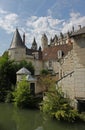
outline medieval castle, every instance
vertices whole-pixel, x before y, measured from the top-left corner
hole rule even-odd
[[[40,46],[38,50],[38,46],[36,42],[36,39],[34,38],[31,49],[27,48],[26,44],[25,43],[25,34],[23,34],[23,39],[22,39],[18,30],[19,29],[16,29],[9,49],[8,50],[9,55],[10,59],[14,59],[17,63],[18,62],[22,60],[26,60],[27,62],[31,61],[35,68],[35,76],[39,75],[39,74],[42,69],[46,69],[54,76],[56,80],[58,85],[62,86],[62,89],[66,95],[68,95],[73,101],[73,105],[78,107],[79,105],[84,106],[83,108],[85,109],[85,27],[82,27],[80,26],[79,30],[76,31],[75,32],[73,27],[72,32],[67,32],[69,33],[65,34],[60,33],[60,36],[55,35],[53,39],[51,37],[49,45],[48,43],[48,39],[46,35],[47,34],[43,34],[41,39],[42,45],[42,49]]]

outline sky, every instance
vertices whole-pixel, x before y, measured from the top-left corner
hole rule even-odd
[[[61,33],[59,32],[66,33],[72,30],[72,26],[74,26],[75,30],[78,29],[78,25],[85,26],[85,0],[0,0],[0,55],[2,55],[10,46],[14,32],[16,29],[17,27],[21,35],[22,36],[24,32],[26,36],[26,45],[30,48],[34,38],[34,36],[39,47],[41,44],[41,38],[43,33],[46,33],[49,41],[52,36],[53,38],[55,34],[59,35]]]

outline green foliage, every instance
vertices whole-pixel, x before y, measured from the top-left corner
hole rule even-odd
[[[5,51],[2,56],[3,57],[8,58],[8,51]]]
[[[30,89],[29,83],[27,81],[23,80],[22,81],[18,83],[14,92],[13,93],[14,98],[14,102],[17,107],[24,108],[33,108],[38,107],[39,102],[40,104],[41,99],[37,97],[35,97],[35,96],[31,94]]]
[[[42,75],[48,75],[49,74],[48,70],[44,69],[42,69],[40,73]]]
[[[25,60],[23,60],[18,63],[16,63],[17,69],[18,70],[22,68],[23,67],[27,68],[31,73],[33,76],[34,74],[34,70],[35,72],[34,67],[32,64],[32,62],[28,62]]]
[[[14,96],[14,101],[16,106],[20,107],[24,108],[22,107],[27,107],[28,105],[28,103],[31,98],[30,92],[30,88],[28,82],[27,82],[24,80],[22,80],[22,81],[18,83],[15,90],[13,94]]]
[[[85,122],[85,112],[83,112],[79,114],[79,117],[81,121]]]
[[[13,100],[13,96],[12,91],[8,91],[7,95],[6,96],[5,102],[7,103],[11,103]]]
[[[70,105],[70,101],[69,99],[64,97],[64,93],[62,92],[60,88],[58,88],[54,91],[48,91],[46,94],[42,103],[41,110],[45,113],[49,114],[50,116],[54,117],[58,120],[63,120],[71,122],[75,121],[78,117],[79,116],[77,111],[73,109]]]
[[[52,88],[54,86],[55,82],[55,81],[50,74],[46,75],[42,74],[44,75],[40,75],[40,77],[38,79],[38,83],[44,93],[45,90],[45,92],[49,90],[48,89]]]
[[[15,85],[16,83],[16,72],[23,67],[27,67],[25,68],[29,69],[29,70],[33,75],[34,73],[34,68],[31,62],[27,63],[26,61],[22,61],[19,63],[15,63],[14,61],[10,60],[9,61],[8,52],[5,52],[1,58],[0,56],[0,102],[5,101],[5,99],[8,97],[6,96],[11,94],[8,94],[8,90],[9,92],[12,91],[12,85]]]
[[[7,53],[5,53],[0,59],[0,94],[1,92],[0,97],[0,101],[4,101],[6,97],[7,93],[7,91],[11,90],[12,83],[13,84],[17,83],[16,82],[16,73],[15,69],[14,62],[10,60],[9,59],[7,55]]]
[[[55,114],[56,119],[59,120],[64,120],[69,122],[73,122],[79,118],[78,112],[77,111],[72,109],[68,109],[67,111],[65,110],[58,110]]]

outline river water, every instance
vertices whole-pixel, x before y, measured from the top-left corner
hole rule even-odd
[[[42,114],[39,110],[21,110],[14,107],[13,105],[9,104],[0,104],[0,130],[85,130],[85,124],[83,123],[84,124],[78,123],[66,123],[50,119],[51,118],[44,118]]]

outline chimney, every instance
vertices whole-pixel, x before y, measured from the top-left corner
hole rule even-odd
[[[81,28],[81,25],[78,25],[80,31]]]
[[[23,35],[23,42],[25,45],[25,32]]]

